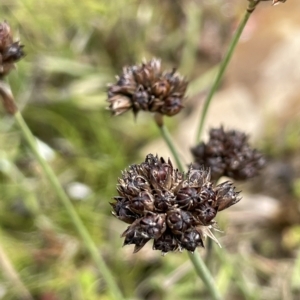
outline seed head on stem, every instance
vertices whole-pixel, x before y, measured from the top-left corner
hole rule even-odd
[[[8,23],[5,21],[0,23],[0,94],[4,108],[8,114],[13,115],[16,113],[17,109],[12,93],[9,86],[3,80],[6,75],[8,75],[11,70],[15,68],[15,62],[19,61],[24,55],[23,46],[19,41],[13,41],[13,37],[12,32]]]
[[[161,60],[154,58],[149,61],[145,61],[140,65],[127,66],[123,68],[123,71],[121,75],[117,77],[117,82],[114,84],[110,84],[108,90],[108,99],[109,105],[108,109],[115,115],[119,115],[129,110],[132,110],[135,116],[141,110],[159,113],[163,115],[172,116],[180,112],[183,107],[182,103],[188,84],[186,80],[176,72],[176,69],[164,72],[161,69]]]
[[[148,241],[153,240],[153,250],[159,250],[164,254],[171,251],[187,249],[187,251],[194,252],[197,247],[204,247],[203,239],[208,236],[217,241],[211,231],[216,223],[214,219],[219,211],[223,210],[240,201],[239,192],[236,192],[232,183],[228,181],[215,186],[210,181],[210,171],[206,169],[195,170],[191,166],[186,174],[174,168],[170,159],[166,161],[162,158],[149,154],[143,163],[136,165],[131,165],[128,170],[124,171],[118,181],[117,190],[119,195],[114,198],[115,202],[111,203],[114,215],[122,221],[130,224],[121,236],[125,238],[124,245],[135,244],[134,252],[138,252]]]
[[[265,165],[266,161],[262,154],[258,150],[251,148],[248,141],[249,137],[242,132],[235,130],[231,130],[225,131],[222,125],[220,128],[214,128],[210,130],[209,137],[209,141],[206,143],[202,142],[190,150],[194,157],[194,162],[193,167],[202,169],[203,165],[211,170],[211,176],[212,180],[217,181],[222,176],[226,176],[236,180],[245,180],[253,177],[259,174],[259,172]]]

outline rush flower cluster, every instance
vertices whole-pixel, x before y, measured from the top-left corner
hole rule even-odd
[[[244,180],[256,176],[264,166],[266,161],[262,154],[257,150],[251,148],[248,142],[248,136],[242,132],[234,130],[225,131],[223,127],[211,129],[209,135],[209,141],[206,143],[202,142],[191,150],[194,157],[195,162],[193,166],[196,168],[201,168],[204,166],[211,169],[211,178],[216,181],[222,176],[227,176],[236,180]]]
[[[24,45],[21,45],[19,41],[13,41],[13,38],[12,33],[10,27],[6,21],[0,23],[0,78],[4,77],[6,75],[15,67],[14,63],[21,59],[24,55],[23,49]]]
[[[128,170],[124,171],[118,181],[117,189],[119,196],[114,197],[115,202],[111,203],[114,216],[130,225],[121,236],[125,238],[124,245],[135,244],[134,252],[139,251],[148,241],[153,240],[153,250],[161,250],[163,254],[172,251],[185,249],[192,252],[198,247],[204,247],[203,240],[207,235],[215,239],[210,230],[215,223],[214,219],[218,212],[223,210],[240,201],[239,193],[235,192],[235,188],[232,183],[228,181],[215,186],[210,181],[210,172],[205,169],[196,170],[190,167],[186,175],[174,168],[170,160],[166,161],[162,158],[149,154],[143,163],[136,165],[131,165]]]
[[[180,112],[183,107],[182,103],[188,83],[184,78],[177,74],[175,69],[168,72],[162,72],[161,67],[161,61],[154,58],[148,62],[144,62],[140,65],[137,65],[124,67],[121,75],[117,77],[117,81],[115,84],[111,84],[108,89],[108,96],[109,108],[114,115],[119,115],[131,109],[135,115],[141,110],[160,113],[168,116],[172,116]]]

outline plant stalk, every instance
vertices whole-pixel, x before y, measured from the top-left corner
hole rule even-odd
[[[196,272],[199,277],[201,278],[209,292],[213,300],[221,300],[222,298],[216,286],[213,278],[202,259],[197,251],[193,253],[188,253],[189,257],[192,262]],[[185,172],[182,164],[179,158],[176,148],[173,143],[170,136],[169,132],[166,126],[162,122],[160,125],[157,123],[163,138],[171,152],[177,164],[178,168],[181,172]]]
[[[171,137],[167,128],[165,125],[161,125],[163,126],[159,126],[160,131],[163,138],[171,152],[175,160],[179,170],[183,172],[184,170],[183,166],[179,158],[178,154],[174,145],[172,141]]]
[[[225,71],[230,61],[237,44],[245,27],[247,23],[249,18],[254,10],[259,1],[250,1],[242,19],[234,35],[231,40],[230,44],[226,53],[220,65],[220,67],[216,77],[210,90],[205,100],[197,132],[196,138],[196,142],[199,143],[200,141],[204,125],[208,110],[212,99],[219,86],[222,79]]]
[[[46,176],[51,184],[59,199],[64,206],[77,230],[84,242],[86,247],[95,263],[99,271],[102,275],[107,284],[110,291],[113,297],[117,300],[124,299],[121,292],[118,287],[115,281],[113,276],[99,252],[95,244],[86,228],[77,213],[72,204],[70,200],[63,189],[57,178],[55,174],[49,165],[39,152],[37,148],[36,141],[25,121],[18,110],[14,115],[15,119],[19,126],[34,155],[40,164]]]
[[[209,291],[213,300],[221,300],[222,298],[215,284],[215,282],[211,274],[200,256],[198,252],[193,252],[195,253],[188,252],[188,255],[193,264],[197,274],[203,281],[206,287]]]

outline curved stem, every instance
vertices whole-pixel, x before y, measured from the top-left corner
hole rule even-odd
[[[113,276],[110,271],[105,262],[101,256],[96,246],[89,233],[84,225],[82,221],[79,217],[70,200],[63,189],[57,178],[55,174],[49,165],[46,161],[40,154],[37,148],[35,139],[19,111],[14,114],[15,119],[19,126],[33,153],[36,158],[40,164],[44,172],[61,202],[64,206],[70,217],[73,223],[80,235],[83,240],[85,245],[96,265],[99,271],[102,275],[107,284],[110,291],[114,298],[118,300],[124,299],[115,281]]]
[[[197,131],[196,140],[197,144],[200,141],[205,121],[209,106],[213,97],[215,93],[218,88],[222,78],[231,58],[234,51],[244,29],[251,14],[254,10],[259,1],[250,1],[247,10],[246,10],[242,19],[231,41],[228,49],[222,61],[217,75],[210,90],[210,91],[205,100],[204,105],[201,116],[199,126]]]

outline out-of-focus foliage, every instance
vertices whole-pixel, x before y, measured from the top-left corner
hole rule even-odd
[[[18,63],[18,69],[10,74],[8,80],[23,115],[39,142],[40,150],[50,163],[107,262],[118,283],[129,299],[209,299],[201,282],[197,279],[185,253],[170,254],[164,259],[148,248],[135,255],[131,254],[132,249],[122,248],[122,241],[119,236],[126,228],[111,216],[109,202],[115,193],[115,187],[120,171],[132,163],[139,163],[138,150],[159,134],[150,116],[141,113],[135,122],[130,114],[113,119],[106,109],[106,84],[112,82],[123,66],[141,62],[142,58],[160,57],[167,68],[178,67],[181,73],[190,79],[189,96],[196,95],[208,87],[242,8],[242,1],[177,1],[89,0],[85,1],[35,0],[2,0],[0,6],[0,19],[8,21],[15,34],[25,46],[26,57]],[[24,283],[36,299],[72,299],[79,300],[110,299],[102,280],[93,265],[67,214],[61,206],[38,165],[29,150],[12,118],[7,117],[0,107],[0,243],[12,262]],[[218,252],[209,265],[222,292],[229,299],[256,299],[260,291],[265,299],[281,299],[273,281],[273,270],[282,264],[247,253],[239,254],[239,248],[245,245],[235,240],[232,247],[226,241],[229,253]],[[16,300],[14,288],[2,268],[0,275],[0,299]],[[300,141],[294,138],[299,127],[291,125],[284,136],[285,148],[294,153]],[[281,154],[267,141],[265,147],[273,158]],[[299,239],[296,226],[289,234],[295,242],[290,246],[295,248]],[[167,122],[174,129],[180,121],[180,115]],[[296,291],[299,272],[295,271],[293,286]],[[264,248],[272,248],[271,240],[265,239]],[[296,181],[294,192],[299,197],[299,185]],[[186,106],[187,111],[193,109],[188,100]]]

